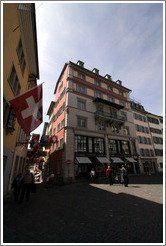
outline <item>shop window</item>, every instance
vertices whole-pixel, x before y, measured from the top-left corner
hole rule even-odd
[[[86,137],[84,136],[75,136],[75,152],[86,152],[87,150]]]
[[[97,153],[104,153],[104,139],[100,138],[94,138],[94,152]]]
[[[92,138],[90,137],[88,137],[88,147],[89,153],[93,153],[93,145]]]
[[[127,141],[121,141],[122,146],[122,150],[123,154],[129,155],[130,153],[129,146],[129,142]]]
[[[117,154],[117,149],[116,140],[113,140],[109,139],[108,142],[109,150],[110,154]]]

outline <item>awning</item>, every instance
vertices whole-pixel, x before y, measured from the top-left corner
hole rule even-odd
[[[92,163],[88,157],[76,157],[76,160],[81,164],[88,164]]]
[[[126,157],[125,159],[130,162],[133,163],[134,162],[138,162],[131,157]]]
[[[111,158],[113,161],[113,163],[123,163],[125,162],[118,157],[111,157]]]
[[[110,163],[110,161],[105,157],[96,157],[99,162],[102,163]]]

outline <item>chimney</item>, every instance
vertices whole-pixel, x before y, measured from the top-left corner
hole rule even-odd
[[[99,70],[95,68],[91,71],[94,72],[92,73],[99,74]]]
[[[122,81],[121,80],[117,80],[116,83],[117,84],[122,85]]]
[[[83,67],[84,67],[84,62],[83,62],[79,60],[78,59],[77,64],[78,66]]]
[[[108,74],[107,75],[106,73],[105,78],[112,81],[112,77]]]

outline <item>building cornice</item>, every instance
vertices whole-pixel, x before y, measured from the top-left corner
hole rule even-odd
[[[108,84],[108,85],[112,85],[114,87],[122,90],[122,89],[126,91],[126,92],[130,92],[133,90],[128,89],[128,88],[118,84],[117,83],[102,76],[98,74],[94,73],[94,72],[89,70],[74,63],[70,61],[69,60],[69,65],[78,71],[84,73],[86,73],[86,75],[90,76],[90,77],[102,80],[102,82],[104,82]]]

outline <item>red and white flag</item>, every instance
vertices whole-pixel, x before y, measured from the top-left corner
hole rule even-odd
[[[26,133],[29,133],[36,129],[42,122],[43,120],[43,114],[42,95],[42,84],[38,86],[15,98],[10,101],[9,101],[16,115],[18,122],[22,128]]]
[[[37,150],[38,149],[40,145],[39,142],[40,134],[32,134],[32,138],[30,142],[30,146],[33,150]]]

